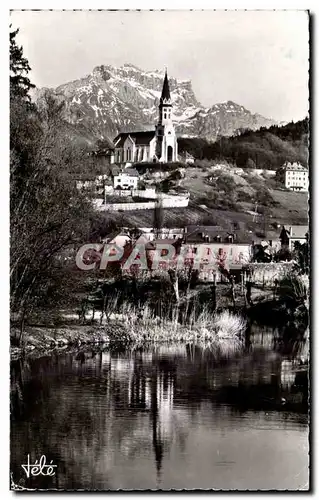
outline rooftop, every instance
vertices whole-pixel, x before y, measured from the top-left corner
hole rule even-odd
[[[286,171],[308,171],[308,169],[299,163],[293,162],[295,163],[286,162],[284,166]]]
[[[187,231],[185,234],[185,243],[223,243],[252,244],[252,236],[240,234],[240,239],[236,233],[237,232],[230,232],[219,226],[187,226]]]
[[[166,238],[164,239],[158,239],[150,241],[148,241],[146,247],[148,250],[152,250],[156,248],[157,245],[172,245],[177,247],[181,244],[181,240],[180,239],[176,239]]]
[[[112,166],[111,171],[111,172],[113,176],[117,176],[123,174],[133,177],[139,177],[138,171],[134,168],[126,168],[122,169],[115,165],[116,166]]]
[[[309,231],[309,227],[306,225],[293,225],[288,228],[288,231],[291,238],[304,238]]]
[[[149,145],[150,141],[154,138],[155,134],[155,129],[150,131],[128,132],[123,132],[119,134],[115,137],[114,142],[116,148],[123,147],[126,140],[129,136],[133,140],[136,145]]]

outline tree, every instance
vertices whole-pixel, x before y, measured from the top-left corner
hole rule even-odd
[[[301,272],[307,274],[309,274],[309,244],[307,240],[303,245],[299,241],[295,242],[292,256],[296,261],[297,262]]]
[[[256,165],[255,161],[250,158],[249,157],[246,164],[246,168],[249,169],[256,169]]]
[[[272,258],[272,256],[269,250],[268,246],[264,246],[260,244],[258,244],[253,246],[253,262],[266,263],[267,263],[271,262]]]
[[[289,249],[284,247],[283,247],[275,253],[274,257],[274,261],[276,262],[291,261],[292,259],[292,255]]]
[[[22,48],[17,48],[15,42],[16,31],[9,40],[11,41],[10,58],[10,67],[18,78],[11,80],[10,147],[10,260],[11,312],[21,320],[21,333],[22,335],[24,322],[35,306],[46,301],[48,291],[52,292],[53,276],[63,267],[64,259],[60,257],[63,250],[82,243],[88,231],[90,204],[78,191],[74,183],[70,181],[66,173],[69,165],[77,160],[78,155],[64,131],[62,115],[62,105],[48,98],[44,109],[39,112],[35,106],[30,105],[28,90],[32,87],[27,77],[19,78],[23,72],[27,74],[29,70],[28,61],[22,56]]]
[[[29,93],[30,89],[36,87],[31,82],[27,75],[31,69],[29,65],[28,61],[23,55],[23,48],[18,46],[16,41],[16,37],[20,30],[18,29],[10,32],[10,97],[17,96],[30,102],[30,97]]]
[[[54,113],[58,113],[57,107],[47,122],[43,122],[41,131],[37,136],[37,146],[25,144],[25,150],[21,149],[22,157],[18,155],[16,149],[12,149],[12,167],[10,183],[11,200],[11,304],[13,311],[17,312],[24,318],[45,294],[57,264],[56,258],[64,248],[81,243],[87,232],[90,210],[89,204],[72,183],[67,178],[64,172],[67,163],[72,155],[71,148],[65,148],[59,133],[59,121]],[[13,121],[22,119],[23,115],[19,114],[13,117]]]

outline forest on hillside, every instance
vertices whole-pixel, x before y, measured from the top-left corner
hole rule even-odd
[[[256,131],[247,130],[239,131],[233,137],[221,137],[213,143],[201,138],[179,138],[178,143],[179,153],[188,152],[196,159],[200,160],[204,159],[218,161],[225,161],[235,164],[239,167],[246,168],[272,169],[277,170],[287,161],[294,162],[300,162],[303,166],[308,166],[308,159],[309,121],[307,118],[296,123],[292,122],[284,126],[272,126],[269,128],[262,128]]]

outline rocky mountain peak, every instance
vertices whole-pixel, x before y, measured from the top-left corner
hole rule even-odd
[[[66,103],[66,119],[74,125],[78,125],[85,129],[98,138],[108,137],[113,138],[121,131],[134,130],[144,130],[148,128],[154,128],[158,115],[158,106],[164,78],[164,70],[145,71],[132,63],[126,63],[120,67],[109,65],[96,66],[90,74],[82,78],[62,85],[51,91]],[[197,99],[190,80],[179,80],[169,75],[170,92],[173,104],[173,113],[177,134],[187,136],[201,136],[213,140],[220,135],[232,135],[238,128],[250,128],[255,129],[261,126],[269,126],[275,122],[253,113],[232,101],[216,104],[206,109]]]

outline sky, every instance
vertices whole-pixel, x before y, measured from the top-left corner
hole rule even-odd
[[[181,79],[191,79],[196,98],[206,107],[224,101],[231,100],[269,118],[285,122],[302,119],[308,114],[308,80],[309,52],[308,17],[305,11],[281,11],[177,11],[12,11],[10,21],[14,29],[19,28],[18,43],[22,45],[32,70],[30,77],[33,83],[39,87],[53,87],[83,77],[92,72],[93,68],[102,64],[121,66],[126,63],[131,63],[145,70],[163,69],[167,67],[169,76]]]

